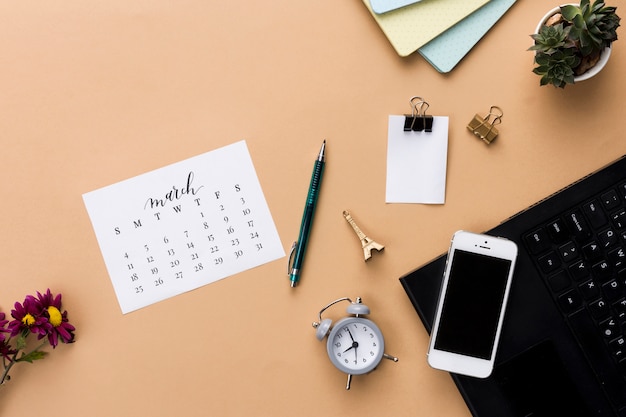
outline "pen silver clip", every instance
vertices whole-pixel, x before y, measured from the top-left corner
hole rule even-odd
[[[288,260],[287,274],[289,275],[291,273],[291,269],[293,264],[293,259],[296,247],[297,247],[297,241],[294,241],[291,247]]]

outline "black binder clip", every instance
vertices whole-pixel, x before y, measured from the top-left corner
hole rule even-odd
[[[411,115],[405,115],[404,131],[419,131],[432,132],[433,122],[433,115],[426,115],[426,111],[429,107],[429,104],[422,98],[417,96],[411,97],[410,103],[412,111]]]
[[[487,144],[490,144],[498,135],[498,131],[495,125],[500,124],[503,113],[499,107],[495,106],[491,106],[488,114],[482,119],[477,113],[467,126],[468,129]]]

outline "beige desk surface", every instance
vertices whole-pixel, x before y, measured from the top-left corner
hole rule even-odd
[[[559,188],[626,153],[623,98],[626,94],[626,41],[617,41],[609,65],[598,78],[563,90],[540,88],[532,69],[529,34],[547,7],[545,0],[520,0],[450,75],[439,74],[417,54],[404,59],[397,56],[361,1],[236,1],[158,0],[90,2],[68,0],[60,2],[0,2],[0,196],[0,245],[0,309],[9,314],[13,303],[35,290],[61,292],[72,323],[77,327],[75,345],[61,345],[44,362],[15,366],[11,383],[0,391],[0,416],[15,417],[45,409],[70,417],[151,416],[469,416],[469,412],[448,375],[428,368],[425,358],[428,337],[397,279],[446,250],[450,235],[459,228],[481,232]],[[84,193],[245,138],[285,251],[297,235],[313,160],[323,138],[328,140],[326,171],[301,284],[295,291],[287,284],[285,258],[122,316],[81,197]],[[450,116],[446,205],[385,204],[387,115],[407,112],[410,96],[425,96],[433,114]],[[399,363],[384,362],[374,373],[354,378],[351,391],[344,391],[345,376],[331,365],[310,324],[325,304],[341,296],[362,297],[385,334],[388,352],[400,357]],[[505,110],[499,138],[488,148],[464,127],[475,113],[484,113],[494,103]],[[341,214],[348,208],[364,231],[387,248],[365,264],[358,240]],[[329,314],[338,319],[343,308]]]

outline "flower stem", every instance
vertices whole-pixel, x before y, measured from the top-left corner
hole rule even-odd
[[[9,363],[8,366],[5,362],[4,367],[4,371],[1,377],[0,378],[0,385],[2,385],[11,378],[8,374],[13,365],[16,363],[16,359],[19,352],[19,351],[14,354],[12,358],[9,359]]]
[[[10,379],[9,372],[12,367],[19,361],[17,357],[20,351],[19,349],[9,360],[8,366],[6,362],[5,358],[3,358],[4,366],[4,370],[0,378],[0,386]],[[44,341],[38,346],[34,349],[29,352],[26,356],[31,354],[36,351],[42,348],[48,341]],[[21,356],[25,356],[24,354]]]

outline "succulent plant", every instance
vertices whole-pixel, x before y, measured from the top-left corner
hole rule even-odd
[[[592,3],[588,0],[580,0],[580,5],[565,5],[560,7],[560,12],[550,18],[540,29],[537,34],[530,35],[535,43],[528,49],[535,52],[535,62],[538,66],[532,71],[541,76],[540,85],[552,84],[557,87],[564,88],[567,84],[574,83],[574,75],[580,75],[595,65],[604,49],[610,46],[617,38],[616,30],[620,25],[620,18],[616,13],[616,7],[606,6],[603,0],[596,0]]]
[[[541,76],[540,85],[544,85],[551,84],[557,87],[563,88],[569,83],[573,83],[575,74],[574,69],[580,62],[581,59],[575,54],[573,48],[567,48],[558,50],[551,54],[543,53],[537,54],[535,60],[538,66],[532,70],[536,74]]]
[[[562,23],[558,24],[553,26],[542,26],[538,34],[534,34],[530,36],[535,40],[535,45],[529,49],[532,50],[547,54],[551,54],[561,48],[572,48],[576,46],[573,40],[569,39],[569,33],[571,29],[571,26],[564,27]]]
[[[595,1],[592,6],[589,0],[581,0],[580,6],[566,5],[561,7],[561,12],[565,20],[572,23],[569,35],[574,41],[578,41],[580,50],[583,56],[587,56],[600,51],[609,46],[617,37],[616,30],[619,25],[620,18],[615,13],[617,7],[607,7],[603,1]]]

